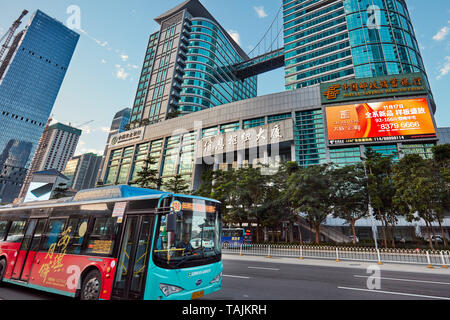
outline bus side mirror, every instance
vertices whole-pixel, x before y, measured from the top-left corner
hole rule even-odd
[[[177,215],[175,214],[169,214],[167,217],[167,232],[174,232],[176,231]]]

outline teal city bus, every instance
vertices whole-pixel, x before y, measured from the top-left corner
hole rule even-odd
[[[12,205],[0,208],[0,281],[87,300],[103,299],[180,300],[196,299],[220,290],[222,286],[221,235],[221,221],[220,202],[210,199],[121,185],[81,191],[69,198]]]

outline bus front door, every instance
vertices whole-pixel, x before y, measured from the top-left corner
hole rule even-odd
[[[14,267],[12,277],[14,279],[25,281],[28,281],[32,266],[39,243],[41,235],[43,231],[45,225],[46,219],[31,219],[29,222],[23,239],[19,251]]]
[[[154,215],[131,215],[126,217],[122,240],[116,272],[112,294],[112,299],[142,299],[144,295],[146,274],[150,252],[152,235],[155,217]]]

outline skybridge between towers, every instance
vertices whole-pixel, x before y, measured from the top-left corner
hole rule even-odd
[[[268,29],[266,31],[264,35],[251,51],[248,53],[249,59],[233,66],[235,76],[241,80],[280,68],[285,67],[285,50],[283,36],[283,17],[282,6],[281,6]]]
[[[241,63],[234,66],[234,74],[241,80],[267,72],[280,68],[284,67],[285,60],[284,57],[284,47],[268,52]]]

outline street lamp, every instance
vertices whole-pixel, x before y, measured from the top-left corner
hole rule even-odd
[[[371,199],[369,190],[368,189],[369,205],[369,215],[371,220],[372,226],[372,230],[373,236],[375,243],[376,250],[378,251],[377,231],[377,228],[375,224],[375,221],[373,213],[373,208],[371,204]],[[368,187],[368,177],[367,173],[366,164],[367,158],[363,156],[360,157],[363,164],[365,175],[367,182]]]

